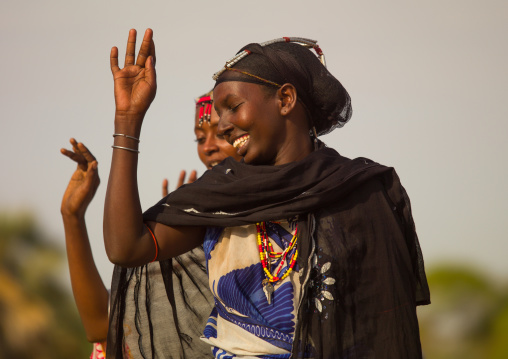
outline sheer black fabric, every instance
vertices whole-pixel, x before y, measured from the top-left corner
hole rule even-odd
[[[110,322],[108,335],[107,358],[213,358],[209,345],[200,340],[204,325],[213,307],[213,298],[209,290],[203,248],[199,247],[187,253],[172,259],[148,264],[142,267],[126,268],[115,266],[112,283]]]
[[[258,44],[250,44],[241,49],[240,52],[246,49],[253,52],[232,67],[236,70],[240,70],[279,84],[291,83],[297,90],[298,97],[309,111],[309,116],[316,130],[318,135],[324,135],[345,124],[352,116],[351,100],[349,94],[339,81],[335,78],[309,49],[298,44],[281,42],[283,43],[274,43],[263,47]],[[241,81],[267,85],[267,83],[236,71],[226,71],[218,77],[215,86],[226,81]]]
[[[321,148],[300,161],[281,166],[251,166],[228,160],[208,171],[197,182],[181,187],[146,212],[144,218],[169,225],[182,224],[222,227],[299,216],[298,263],[301,268],[302,298],[297,318],[292,358],[421,358],[416,305],[430,303],[430,298],[420,249],[407,196],[394,170],[363,158],[352,160],[342,157],[332,149]],[[136,317],[138,351],[147,357],[188,358],[203,358],[210,355],[210,348],[203,348],[198,339],[212,306],[205,272],[198,260],[182,263],[180,273],[189,279],[175,279],[175,263],[161,262],[162,279],[150,279],[148,287],[141,279],[140,269],[117,269],[115,273],[111,324],[113,328],[108,339],[108,354],[120,354],[127,344],[132,342],[122,329],[129,318]],[[186,295],[190,290],[197,291],[204,302],[198,302]],[[155,281],[164,283],[164,290],[153,291]]]

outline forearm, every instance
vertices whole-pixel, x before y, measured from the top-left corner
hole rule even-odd
[[[85,222],[83,216],[62,214],[65,233],[67,254],[71,281],[74,298],[84,327],[87,335],[87,339],[91,342],[102,342],[106,340],[108,331],[108,293],[104,285],[95,265],[89,241]]]
[[[146,240],[147,233],[143,223],[142,213],[137,184],[137,175],[138,153],[122,149],[113,149],[112,161],[106,196],[104,216],[104,238],[106,250],[109,258],[113,263],[126,266],[132,266],[146,263],[153,259],[155,252],[153,241]],[[117,115],[115,122],[115,133],[119,133],[134,137],[139,138],[141,128],[139,120],[130,120],[127,116],[121,117]],[[114,145],[138,150],[138,143],[134,140],[122,136],[118,136],[114,138]]]

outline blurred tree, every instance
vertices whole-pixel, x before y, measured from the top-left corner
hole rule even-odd
[[[87,341],[72,296],[67,288],[63,283],[61,273],[64,255],[63,250],[45,236],[30,213],[18,213],[14,214],[0,213],[0,359],[9,358],[25,359],[40,358],[85,358],[90,355],[91,346]]]
[[[508,358],[508,343],[505,336],[508,331],[508,288],[497,286],[492,282],[472,268],[464,267],[441,266],[428,271],[428,275],[432,304],[426,307],[418,308],[423,350],[426,358],[437,359],[487,359]]]

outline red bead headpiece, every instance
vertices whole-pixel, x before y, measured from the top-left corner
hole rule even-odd
[[[197,112],[199,107],[199,115],[198,120],[199,118],[198,126],[201,127],[203,123],[203,121],[208,121],[206,122],[210,123],[211,116],[213,103],[213,99],[212,96],[208,95],[207,96],[203,96],[197,99],[196,102],[196,110]]]

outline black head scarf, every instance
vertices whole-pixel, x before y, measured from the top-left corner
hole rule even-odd
[[[235,71],[225,71],[218,78],[215,86],[225,81],[241,81],[267,85],[267,82],[255,78],[238,72],[243,71],[281,85],[289,83],[296,87],[298,96],[309,112],[312,123],[318,135],[324,135],[338,127],[342,127],[350,118],[352,114],[351,100],[349,95],[342,85],[326,68],[313,53],[310,49],[296,43],[278,42],[263,46],[256,43],[247,45],[239,51],[247,50],[252,52],[233,66]]]

